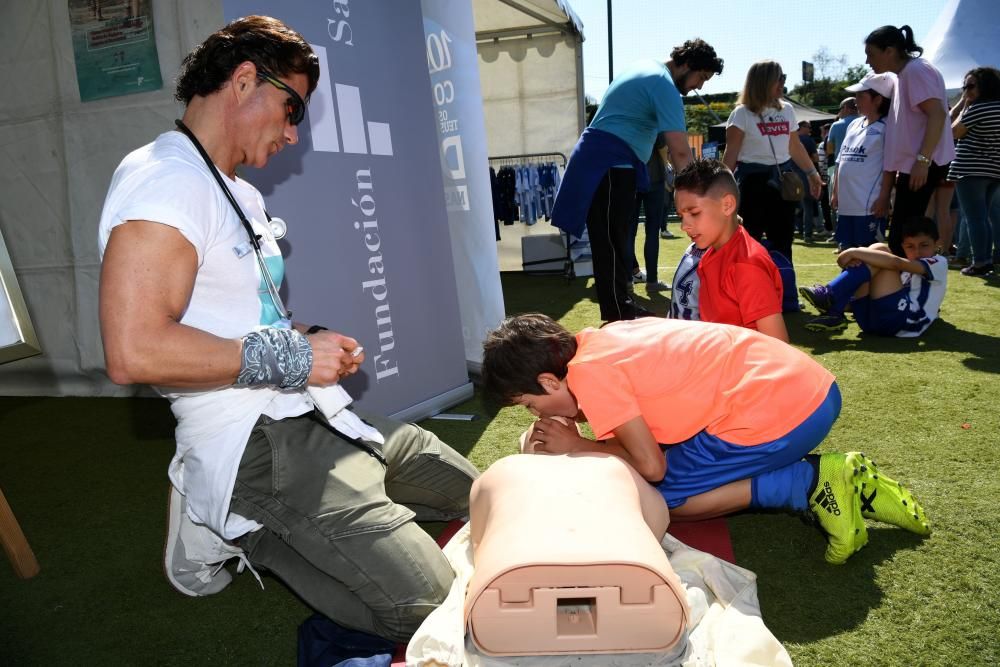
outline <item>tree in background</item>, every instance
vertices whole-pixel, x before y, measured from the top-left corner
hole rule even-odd
[[[811,58],[817,75],[812,82],[803,82],[794,87],[789,96],[804,104],[817,108],[836,111],[842,99],[850,95],[844,88],[857,82],[869,71],[866,65],[847,66],[847,55],[833,56],[826,47],[821,47]]]
[[[707,138],[709,128],[718,122],[705,104],[685,104],[684,109],[688,134],[701,135]],[[735,102],[715,101],[717,102],[709,102],[709,107],[723,122],[728,118],[735,106]]]

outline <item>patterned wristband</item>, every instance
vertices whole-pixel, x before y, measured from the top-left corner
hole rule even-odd
[[[275,385],[281,388],[297,388],[305,385],[311,371],[313,360],[311,347],[306,337],[294,329],[274,328],[266,328],[248,334],[243,340],[241,367],[236,380],[236,385]]]

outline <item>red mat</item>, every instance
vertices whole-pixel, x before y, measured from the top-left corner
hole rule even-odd
[[[718,518],[703,521],[691,522],[673,522],[667,531],[676,538],[691,547],[711,554],[722,559],[735,564],[735,558],[727,525],[724,518]],[[458,520],[449,523],[437,539],[438,544],[442,547],[461,529],[464,523]],[[405,667],[405,645],[399,645],[393,659],[392,667]]]
[[[690,522],[672,522],[669,527],[668,532],[682,542],[695,549],[709,553],[719,558],[735,564],[735,558],[726,521],[723,517],[709,520]]]

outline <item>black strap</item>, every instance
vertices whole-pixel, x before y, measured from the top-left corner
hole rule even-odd
[[[203,159],[239,218],[245,229],[256,252],[260,252],[259,236],[254,233],[251,225],[235,198],[221,176],[212,160],[194,134],[180,119],[175,119],[175,125],[192,143]]]
[[[207,152],[191,130],[179,119],[175,119],[175,125],[192,143],[204,161],[240,220],[249,238],[262,273],[267,283],[272,300],[281,317],[291,320],[291,311],[286,310],[269,273],[263,257],[263,253],[259,242],[260,236],[254,233],[251,224],[247,218]],[[264,210],[267,221],[271,222],[271,216]]]
[[[769,144],[775,164],[776,172],[780,181],[781,175],[780,165],[777,160],[776,155],[771,138],[770,134],[765,134],[768,140]],[[763,133],[764,129],[763,127],[765,123],[762,112],[759,116],[761,120],[761,128]]]

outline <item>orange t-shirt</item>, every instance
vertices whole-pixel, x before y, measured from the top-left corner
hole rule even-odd
[[[835,377],[806,354],[777,339],[745,328],[713,323],[653,318],[616,322],[599,329],[587,328],[576,335],[578,349],[568,367],[567,384],[599,440],[612,436],[615,428],[641,415],[659,443],[672,444],[684,441],[703,430],[735,445],[755,445],[770,442],[790,432],[814,412],[824,400]]]

